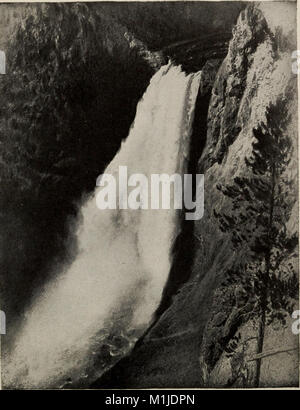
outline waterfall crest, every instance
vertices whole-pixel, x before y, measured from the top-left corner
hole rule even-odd
[[[99,210],[96,205],[97,188],[81,208],[81,222],[77,232],[79,252],[73,263],[48,283],[36,298],[25,316],[24,326],[20,329],[13,352],[3,360],[3,381],[6,386],[33,387],[59,387],[65,379],[80,380],[90,377],[89,369],[91,365],[103,371],[105,367],[101,353],[104,343],[108,348],[108,356],[112,357],[129,352],[137,337],[151,324],[152,316],[159,303],[170,270],[172,245],[178,233],[178,210]],[[181,174],[186,171],[193,114],[201,73],[187,75],[171,63],[161,68],[153,77],[142,99],[137,106],[136,116],[127,138],[105,172],[116,175],[120,166],[127,166],[128,174],[141,173],[149,177],[152,173]]]

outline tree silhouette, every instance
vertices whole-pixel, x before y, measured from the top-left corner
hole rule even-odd
[[[292,143],[290,137],[284,133],[288,120],[287,105],[285,99],[281,99],[275,104],[271,104],[266,111],[266,120],[253,129],[255,141],[252,145],[252,152],[250,157],[245,159],[247,171],[247,176],[234,178],[234,184],[225,186],[216,186],[225,196],[230,198],[232,207],[231,213],[222,213],[214,212],[219,222],[220,229],[224,232],[230,232],[233,246],[237,249],[244,249],[247,260],[235,274],[235,280],[241,284],[248,293],[252,308],[247,319],[258,317],[257,356],[254,380],[254,387],[259,386],[261,364],[265,332],[265,326],[277,319],[284,324],[287,313],[291,313],[293,309],[292,299],[298,296],[298,280],[294,267],[290,261],[293,256],[297,242],[297,235],[288,233],[287,225],[296,197],[295,187],[285,172],[292,156]]]

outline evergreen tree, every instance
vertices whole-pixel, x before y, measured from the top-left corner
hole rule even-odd
[[[275,320],[279,320],[285,323],[285,315],[293,310],[292,299],[297,297],[298,291],[297,275],[290,260],[294,253],[297,242],[297,234],[288,234],[287,224],[296,198],[295,188],[285,172],[292,156],[292,143],[290,137],[284,133],[288,119],[286,101],[282,99],[275,104],[271,104],[266,111],[266,120],[253,129],[255,141],[252,145],[252,153],[250,157],[245,159],[247,170],[247,176],[234,178],[234,184],[216,187],[232,200],[232,212],[228,214],[215,213],[222,231],[231,233],[231,238],[234,248],[239,249],[243,248],[248,262],[243,264],[241,272],[235,276],[243,275],[242,283],[246,291],[251,294],[252,310],[247,319],[258,317],[257,355],[262,354],[265,334],[265,326]],[[262,358],[257,358],[254,382],[255,387],[259,386],[261,363]]]

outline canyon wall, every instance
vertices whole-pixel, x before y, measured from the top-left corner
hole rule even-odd
[[[198,133],[198,144],[205,146],[198,160],[197,171],[205,174],[205,213],[203,218],[194,225],[190,249],[185,249],[185,264],[181,264],[176,274],[186,278],[185,266],[189,266],[188,277],[171,298],[167,288],[165,292],[170,301],[160,312],[155,323],[128,358],[123,359],[111,372],[97,382],[94,386],[137,387],[158,387],[241,386],[241,380],[233,381],[234,366],[224,350],[232,337],[239,334],[239,346],[245,346],[246,340],[251,339],[244,353],[250,356],[255,350],[255,338],[258,324],[253,320],[245,324],[239,310],[241,301],[239,297],[239,284],[229,285],[225,283],[226,271],[237,269],[242,260],[248,259],[244,249],[237,251],[232,246],[229,232],[221,232],[214,212],[230,212],[230,201],[217,188],[217,184],[229,184],[236,176],[245,177],[248,171],[244,159],[250,155],[254,139],[252,129],[265,120],[266,107],[280,99],[287,101],[290,120],[287,130],[293,142],[294,147],[293,158],[287,170],[290,179],[297,187],[297,80],[291,69],[291,53],[295,48],[295,10],[291,6],[289,17],[285,20],[286,9],[282,9],[282,21],[274,19],[272,6],[251,6],[242,11],[233,30],[228,52],[215,76],[207,82],[210,97],[207,117],[203,118],[202,133]],[[265,350],[287,348],[296,349],[291,352],[273,355],[263,360],[261,379],[261,386],[290,386],[298,384],[298,367],[297,336],[292,335],[290,322],[284,327],[280,325],[266,327]],[[288,226],[291,232],[297,232],[297,204],[295,191],[293,209]]]

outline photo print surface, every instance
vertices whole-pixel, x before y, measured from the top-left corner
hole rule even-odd
[[[248,2],[163,1],[157,2],[0,3],[0,260],[1,380],[3,389],[216,388],[299,387],[298,182],[297,3],[288,1]]]

